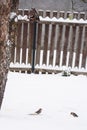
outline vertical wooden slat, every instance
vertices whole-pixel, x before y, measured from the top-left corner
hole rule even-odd
[[[60,17],[65,18],[65,11],[60,11],[58,15],[59,19]]]
[[[84,19],[86,19],[86,15],[85,12],[80,12],[79,14],[79,18],[82,19],[86,20]]]
[[[58,28],[58,35],[57,42],[57,46],[56,59],[56,65],[60,65],[60,61],[62,48],[63,46],[63,36],[64,32],[63,31],[65,27],[64,26],[66,25],[59,25]],[[66,16],[66,15],[65,11],[60,11],[58,15],[59,19],[60,17],[65,18]]]
[[[73,18],[78,19],[79,19],[79,13],[77,12],[73,12]]]
[[[76,49],[75,53],[76,52],[75,65],[77,67],[79,67],[80,59],[81,46],[82,36],[82,30],[83,28],[78,26],[78,29],[76,37],[77,41]],[[79,18],[77,19],[82,19],[80,18],[85,19],[85,13],[81,12],[80,12],[77,17]]]
[[[73,37],[72,39],[73,30],[73,26],[71,25],[70,24],[69,33],[68,40],[67,53],[68,57],[67,66],[71,67],[70,66],[70,62],[72,66],[72,57],[70,57],[70,53],[72,52],[72,41]],[[72,54],[71,53],[71,55],[72,55]]]
[[[82,34],[82,27],[79,27],[78,35],[77,44],[76,53],[75,66],[79,67],[79,62],[80,56],[81,46]]]
[[[65,38],[63,50],[63,64],[61,65],[66,65],[67,55],[67,50],[68,44],[69,34],[69,30],[70,26],[66,26],[65,34]]]
[[[20,51],[22,44],[22,38],[21,40],[22,36],[22,22],[18,22],[17,35],[17,39],[16,52],[16,62],[20,63]],[[18,10],[18,14],[22,15],[23,14],[23,10]]]
[[[82,67],[86,68],[84,67],[86,67],[86,63],[87,53],[87,26],[85,29],[85,38],[83,47],[82,58]]]
[[[56,25],[52,25],[51,36],[50,51],[50,55],[49,64],[52,65],[53,65],[53,56],[54,50],[55,38],[55,33]]]
[[[48,42],[49,30],[49,24],[45,24],[45,32],[44,41],[43,54],[43,64],[47,64],[47,54],[48,46]]]
[[[48,42],[49,36],[48,38],[49,34],[49,24],[45,24],[44,28],[45,30],[44,38],[43,51],[43,64],[47,64],[47,54],[48,46]],[[49,17],[50,17],[50,12],[48,11],[47,10],[45,15]]]
[[[72,26],[71,33],[73,35],[69,36],[71,37],[70,45],[68,46],[70,47],[69,50],[70,54],[69,55],[69,66],[73,67],[72,66],[73,57],[74,47],[75,42],[76,30],[76,26]]]
[[[49,64],[52,65],[53,65],[53,61],[54,51],[55,47],[54,49],[55,45],[55,42],[56,38],[55,40],[56,36],[56,24],[52,24],[51,35],[51,40],[50,47],[50,51]],[[57,17],[57,12],[53,12],[52,18],[53,17],[55,17],[53,16]]]
[[[50,10],[46,10],[44,13],[44,17],[47,17],[47,15],[50,19],[51,15],[51,11]]]
[[[57,11],[53,11],[52,17],[54,17],[58,18],[58,12]]]
[[[34,24],[33,23],[29,23],[29,46],[27,47],[29,47],[28,51],[29,49],[28,54],[28,63],[31,64],[32,64],[32,53],[33,41],[34,29]]]
[[[34,64],[40,64],[40,53],[41,47],[42,33],[42,23],[38,23],[38,28],[37,35],[37,39],[36,52],[36,63]],[[39,16],[43,16],[43,11],[39,11],[38,14],[39,12]]]
[[[73,52],[74,53],[73,58],[73,67],[78,67],[76,66],[75,66],[76,58],[77,46],[79,35],[79,26],[77,24],[76,28],[75,39],[74,49]]]
[[[28,28],[28,22],[24,23],[23,24],[23,38],[22,51],[22,62],[25,63],[26,63],[26,52],[27,46],[27,42]],[[24,10],[24,15],[28,15],[28,10]]]
[[[42,10],[38,10],[38,15],[43,17],[44,11]]]
[[[59,65],[60,63],[60,59],[61,47],[61,43],[62,37],[61,33],[62,35],[63,25],[59,25],[58,27],[58,31],[57,42],[57,46],[56,50],[57,48],[56,57],[56,65],[60,66]]]

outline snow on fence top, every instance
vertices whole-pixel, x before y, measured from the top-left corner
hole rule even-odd
[[[40,16],[40,21],[45,22],[54,22],[61,23],[59,22],[64,23],[72,23],[83,24],[87,24],[87,20],[81,19],[83,18],[79,19],[75,19],[77,18],[72,19],[68,18],[65,19],[61,17],[59,18],[54,17],[52,18],[47,17],[43,18],[44,17]]]
[[[45,17],[39,16],[40,21],[43,22],[49,22],[62,23],[69,23],[82,24],[87,24],[87,20],[85,20],[82,18],[78,19],[74,18],[65,18],[67,19],[60,17],[61,18],[51,17],[53,18],[48,17],[48,16],[44,18]],[[23,15],[19,15],[15,18],[15,22],[22,21],[30,21],[27,15],[21,16]]]

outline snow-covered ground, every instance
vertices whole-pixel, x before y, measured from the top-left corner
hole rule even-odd
[[[87,130],[87,77],[85,76],[79,75],[81,76],[76,76],[72,75],[67,77],[61,76],[61,74],[52,75],[36,74],[24,74],[9,72],[8,77],[4,98],[2,106],[0,113],[0,129],[3,130]],[[39,115],[29,115],[30,113],[34,113],[37,109],[42,108],[42,113]],[[79,115],[77,116],[79,117],[74,117],[69,113],[74,112]]]

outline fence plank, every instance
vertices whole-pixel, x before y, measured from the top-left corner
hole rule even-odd
[[[63,65],[66,65],[67,55],[68,42],[69,36],[69,32],[70,26],[66,26],[65,35],[65,37],[63,49]]]
[[[65,18],[65,11],[60,11],[58,15],[59,19],[60,17]]]
[[[51,39],[50,46],[50,54],[49,61],[49,65],[53,65],[53,59],[55,46],[56,34],[56,25],[52,24],[51,34],[51,38],[50,41]],[[57,12],[53,12],[52,17],[57,17]]]
[[[82,27],[79,27],[78,36],[77,42],[76,53],[75,66],[79,67],[79,63],[80,57],[81,46],[82,34]]]
[[[78,19],[79,19],[79,13],[77,12],[73,12],[73,18]]]
[[[70,55],[69,53],[69,66],[73,67],[72,66],[73,57],[74,47],[75,42],[76,30],[76,26],[72,26],[74,27],[70,26],[72,27],[71,32],[72,35],[70,36],[71,38],[69,48]]]
[[[60,59],[61,47],[61,43],[62,37],[61,33],[62,35],[63,25],[59,25],[58,27],[58,31],[57,42],[57,46],[56,59],[56,65],[60,66],[59,65],[60,63]]]
[[[16,62],[19,62],[20,64],[20,60],[21,56],[20,58],[20,53],[22,45],[22,23],[20,22],[18,22],[17,34],[17,38],[16,51]],[[19,14],[23,15],[23,10],[18,10],[18,12]]]
[[[49,24],[45,24],[44,28],[45,30],[44,38],[43,51],[43,64],[47,64],[47,54],[48,46],[48,42],[49,36],[48,38],[49,34]],[[52,12],[46,11],[46,16],[50,17],[51,13]]]
[[[22,50],[22,63],[26,63],[26,52],[27,46],[27,42],[28,28],[28,21],[27,23],[23,23],[23,37]],[[28,13],[28,10],[24,10],[24,15],[28,15],[29,11]]]
[[[86,15],[85,12],[80,12],[79,17],[80,19],[84,19],[85,20],[86,19]]]
[[[48,45],[48,41],[49,29],[49,25],[47,24],[45,24],[45,32],[44,41],[43,54],[43,64],[47,64],[47,55]]]
[[[86,63],[87,53],[87,26],[85,29],[85,39],[83,48],[83,52],[82,55],[83,53],[82,62],[82,67],[86,68],[84,67],[86,67]]]
[[[42,27],[43,27],[41,23],[38,23],[38,26],[37,37],[36,50],[36,63],[34,64],[40,64],[40,56],[41,44],[42,40],[41,42],[42,38]],[[43,16],[43,11],[41,10],[38,12],[40,16]]]
[[[51,36],[50,51],[50,59],[49,57],[50,61],[49,59],[49,65],[53,65],[53,56],[54,52],[55,40],[55,35],[56,31],[55,33],[56,29],[56,25],[52,25]]]
[[[50,19],[51,15],[51,11],[50,10],[46,10],[43,16],[46,17],[48,16]]]
[[[42,30],[42,24],[38,24],[38,30],[37,35],[37,39],[36,52],[36,64],[39,64],[40,62],[40,54],[41,44],[41,40],[42,36],[41,38]]]
[[[33,23],[29,23],[29,46],[28,51],[29,49],[28,54],[28,63],[31,64],[32,64],[32,53],[33,41],[34,29],[34,24]]]

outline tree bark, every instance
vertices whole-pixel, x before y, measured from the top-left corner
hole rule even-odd
[[[10,59],[9,44],[10,43],[8,38],[9,36],[9,19],[11,4],[10,0],[0,0],[0,108],[1,108],[3,97],[5,89],[7,78],[8,71],[9,69]]]

